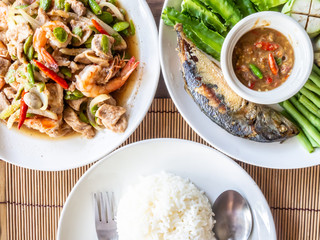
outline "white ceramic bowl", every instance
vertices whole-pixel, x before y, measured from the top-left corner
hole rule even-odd
[[[305,30],[292,18],[282,13],[266,11],[250,15],[236,24],[228,34],[224,42],[221,53],[221,66],[225,78],[230,87],[240,96],[250,101],[261,104],[272,104],[281,102],[291,97],[301,89],[307,80],[311,72],[314,58],[311,40]],[[235,75],[232,62],[232,56],[235,46],[238,41],[244,34],[253,29],[261,27],[266,27],[274,29],[282,33],[290,42],[294,50],[295,61],[292,71],[288,79],[280,86],[270,91],[262,92],[252,90],[242,84]]]

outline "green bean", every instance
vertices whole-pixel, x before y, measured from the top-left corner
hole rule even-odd
[[[85,41],[84,45],[85,43],[86,48],[91,48],[91,44],[92,40],[94,37],[94,35],[92,35]]]
[[[27,57],[30,62],[34,57],[34,48],[35,47],[31,46],[28,51]]]
[[[320,130],[320,119],[318,118],[313,114],[303,105],[295,98],[297,97],[293,97],[289,99],[290,101],[298,111],[303,114],[306,119],[318,129],[319,132]]]
[[[134,24],[132,20],[130,20],[130,29],[131,35],[135,35],[135,28]]]
[[[100,7],[95,0],[89,0],[88,2],[90,7],[92,11],[95,15],[101,15],[102,13],[102,11]]]
[[[250,70],[251,68],[252,73],[260,79],[263,79],[263,75],[259,68],[255,65],[253,64],[249,64]]]
[[[61,67],[60,70],[61,73],[67,77],[70,78],[72,77],[72,74],[69,68],[67,67]]]
[[[101,41],[101,43],[102,51],[107,54],[109,51],[109,40],[107,36],[105,35],[103,35]]]
[[[299,98],[299,100],[301,103],[302,104],[311,112],[315,115],[320,118],[320,109],[314,104],[306,97],[303,95],[302,94]]]
[[[84,105],[83,103],[80,107],[79,115],[79,119],[83,122],[88,123],[86,124],[90,124],[90,123],[85,113],[84,114],[86,107],[85,103]]]
[[[109,24],[113,22],[113,17],[111,13],[104,11],[103,11],[101,15],[98,16],[98,18],[107,24]]]
[[[318,75],[314,72],[312,72],[310,76],[309,77],[309,78],[313,83],[319,87],[320,87],[320,76]]]
[[[313,66],[312,70],[317,74],[320,76],[320,68],[315,64],[313,64]]]
[[[55,0],[55,7],[60,10],[64,9],[65,4],[65,0]]]
[[[55,37],[56,37],[59,42],[64,43],[67,41],[68,37],[68,35],[66,31],[61,27],[56,27],[58,28],[54,28],[53,33]]]
[[[303,131],[300,131],[298,135],[297,136],[298,139],[302,146],[310,153],[314,152],[314,147],[307,137]],[[312,143],[317,144],[315,141]]]
[[[70,12],[71,8],[71,4],[67,2],[65,2],[65,4],[64,8],[65,12]]]
[[[76,89],[77,90],[71,91],[67,91],[65,96],[64,97],[65,100],[77,100],[83,97],[84,95],[80,91]]]
[[[30,63],[28,63],[27,68],[27,74],[29,82],[29,83],[34,84],[35,84],[35,80],[33,71],[32,64]]]
[[[301,90],[300,88],[300,92],[310,100],[319,108],[320,108],[320,98],[315,94],[304,87]]]
[[[308,80],[304,86],[304,87],[317,94],[320,95],[320,88],[315,85],[314,83],[309,80]]]
[[[125,16],[127,12],[126,11],[125,9],[119,8],[120,12]]]
[[[74,34],[80,37],[80,39],[83,35],[83,31],[80,27],[76,27],[72,29],[73,34]],[[72,37],[72,43],[75,44],[80,42],[78,38],[74,37]]]
[[[33,39],[33,35],[30,35],[26,40],[24,44],[24,49],[23,47],[24,53],[27,57],[28,54],[28,51],[29,49],[32,45]]]
[[[301,127],[306,130],[314,140],[319,144],[320,144],[320,134],[316,128],[298,111],[295,108],[291,103],[289,100],[285,100],[282,105],[287,112],[298,122]]]
[[[113,25],[113,29],[118,32],[120,32],[128,28],[130,25],[128,22],[118,22]]]
[[[20,105],[20,101],[17,101],[13,103],[5,109],[0,113],[0,119],[4,120],[6,119],[16,111],[19,109]]]
[[[28,7],[30,5],[25,4],[24,5],[20,5],[15,7],[15,9],[23,9]]]
[[[40,6],[44,11],[48,11],[51,6],[52,0],[40,0]]]

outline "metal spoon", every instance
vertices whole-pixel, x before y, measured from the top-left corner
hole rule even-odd
[[[252,222],[253,222],[251,210],[247,201],[237,192],[232,190],[229,190],[222,193],[216,200],[213,205],[213,210],[215,217],[216,222],[213,230],[218,240],[247,240],[251,234],[252,228]]]

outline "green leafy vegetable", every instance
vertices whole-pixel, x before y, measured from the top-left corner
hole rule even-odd
[[[261,11],[265,11],[270,9],[281,5],[287,3],[288,0],[251,0],[251,2],[258,6],[259,10]]]
[[[237,8],[232,0],[201,0],[204,4],[208,6],[215,12],[219,14],[224,18],[227,23],[232,25],[233,26],[242,19],[242,16],[238,8]]]
[[[182,13],[190,14],[190,15],[199,19],[203,21],[204,24],[215,29],[220,33],[222,34],[227,31],[227,29],[217,16],[212,12],[205,7],[200,1],[196,0],[184,0],[182,3]]]
[[[243,16],[245,17],[256,12],[256,11],[254,7],[254,6],[250,0],[238,0],[237,2],[237,6],[238,6]]]

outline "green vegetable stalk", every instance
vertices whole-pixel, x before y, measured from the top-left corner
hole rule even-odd
[[[320,98],[315,94],[309,90],[304,87],[301,90],[300,88],[300,92],[310,100],[319,108],[320,108]]]
[[[33,68],[31,63],[28,63],[27,68],[27,76],[30,84],[35,84],[35,80],[34,75]]]
[[[182,13],[187,14],[189,14],[194,17],[202,21],[207,26],[217,30],[220,34],[224,34],[227,30],[227,29],[217,16],[207,8],[201,2],[197,0],[184,0],[182,3]]]
[[[205,51],[216,59],[220,59],[220,54],[222,46],[224,39],[220,34],[206,27],[203,23],[196,20],[193,20],[172,8],[166,8],[161,16],[166,24],[173,26],[177,23],[182,23],[184,31],[189,39],[190,39],[194,42],[196,46]]]
[[[61,73],[67,77],[70,78],[72,77],[72,74],[69,68],[67,67],[61,67],[60,70]]]
[[[16,111],[20,108],[20,100],[15,102],[5,109],[0,113],[0,119],[4,120],[6,119]]]
[[[319,144],[320,144],[320,134],[316,128],[293,106],[289,100],[287,100],[282,103],[283,108],[294,118],[303,129],[304,130]]]
[[[320,68],[315,64],[313,64],[313,69],[312,67],[313,72],[317,74],[319,77],[320,75]],[[319,37],[319,39],[320,39],[320,38]]]
[[[263,75],[261,71],[257,66],[253,64],[249,64],[250,70],[251,68],[252,73],[260,79],[263,79]]]
[[[232,0],[201,0],[201,2],[208,6],[215,12],[222,16],[225,21],[229,24],[233,26],[242,19],[242,16],[238,8],[237,8]]]
[[[315,85],[314,83],[309,80],[308,80],[304,86],[304,87],[317,94],[320,95],[320,88]]]
[[[313,71],[309,77],[310,80],[316,85],[320,88],[320,76],[316,73],[314,72]]]
[[[320,109],[314,104],[306,97],[303,95],[301,95],[298,100],[299,100],[300,103],[304,105],[307,109],[315,115],[320,118]]]

